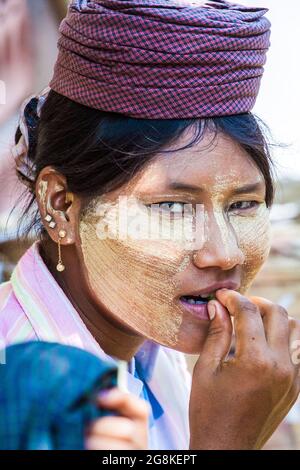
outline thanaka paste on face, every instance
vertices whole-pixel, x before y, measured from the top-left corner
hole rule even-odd
[[[88,275],[90,286],[97,295],[99,300],[114,316],[139,333],[161,344],[175,348],[180,344],[180,350],[196,352],[191,333],[196,337],[198,331],[204,327],[199,324],[198,319],[183,313],[176,297],[181,277],[192,262],[192,251],[187,249],[185,245],[170,240],[148,241],[106,239],[101,241],[97,236],[97,225],[99,221],[97,214],[98,207],[107,205],[104,217],[108,223],[116,209],[111,202],[107,204],[104,197],[96,199],[82,215],[80,227],[81,248]],[[230,265],[230,244],[235,244],[241,254],[239,259],[243,261],[240,292],[245,293],[268,255],[270,246],[270,234],[269,211],[265,203],[261,203],[258,209],[242,215],[234,212],[227,213],[224,209],[224,195],[229,184],[234,182],[238,184],[240,179],[238,169],[231,169],[221,176],[219,167],[215,166],[212,182],[201,184],[210,196],[210,210],[205,210],[205,240],[209,241],[214,235],[211,228],[210,217],[213,216],[219,231],[223,249],[228,252],[227,258]],[[151,163],[146,170],[146,182],[155,182],[155,163]],[[255,173],[258,179],[264,179],[255,166]],[[132,179],[127,189],[137,187]],[[186,158],[185,167],[190,163]],[[134,190],[126,192],[133,195]],[[232,151],[229,145],[226,151]],[[202,250],[207,249],[204,243]]]
[[[177,243],[171,240],[132,239],[128,237],[124,239],[112,238],[99,239],[97,232],[99,205],[108,226],[115,220],[114,212],[118,210],[116,203],[107,205],[101,199],[93,202],[83,214],[80,223],[80,233],[82,253],[87,270],[89,283],[103,305],[115,316],[138,333],[163,345],[168,346],[176,346],[178,333],[182,320],[182,311],[179,304],[174,304],[174,300],[176,285],[173,280],[175,275],[184,267],[187,261],[184,243]]]
[[[242,273],[241,286],[238,292],[245,294],[250,287],[256,275],[267,258],[269,254],[271,242],[271,229],[269,217],[269,211],[265,202],[261,202],[259,206],[256,210],[244,213],[240,213],[228,212],[228,219],[227,221],[223,211],[223,195],[231,177],[239,184],[240,179],[239,174],[233,170],[230,170],[227,177],[220,177],[217,175],[215,179],[214,192],[212,196],[212,202],[214,209],[214,216],[220,231],[224,249],[228,253],[227,258],[229,265],[234,262],[229,255],[231,243],[235,243],[244,257]],[[260,174],[255,182],[258,183],[264,179]],[[211,231],[207,236],[212,236]]]
[[[243,295],[247,292],[254,280],[256,275],[267,258],[269,254],[271,243],[271,229],[269,217],[269,210],[264,202],[259,207],[255,214],[247,216],[231,216],[231,223],[237,235],[240,248],[245,255],[245,259],[244,268],[242,274],[242,281],[240,291]]]

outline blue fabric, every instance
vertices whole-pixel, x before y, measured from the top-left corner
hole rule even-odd
[[[163,413],[163,409],[158,401],[152,392],[143,375],[143,370],[140,366],[139,362],[136,359],[135,366],[135,371],[134,375],[142,381],[143,383],[142,393],[141,398],[142,398],[150,404],[152,412],[149,417],[149,426],[152,427],[154,423],[154,421],[160,417]]]
[[[117,368],[114,364],[101,360],[97,357],[81,349],[56,343],[50,343],[39,341],[20,343],[6,348],[6,363],[0,366],[0,450],[26,449],[54,449],[58,450],[69,449],[84,449],[84,433],[87,426],[92,420],[111,413],[100,408],[96,402],[96,396],[100,390],[115,386],[117,382]]]

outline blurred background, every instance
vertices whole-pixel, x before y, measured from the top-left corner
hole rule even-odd
[[[274,141],[284,145],[273,148],[273,157],[276,163],[277,181],[277,195],[271,214],[273,237],[272,249],[268,260],[252,286],[251,293],[268,298],[284,306],[292,316],[300,318],[300,120],[299,116],[300,102],[300,89],[299,85],[300,65],[299,51],[300,47],[300,29],[298,25],[300,14],[300,0],[286,0],[282,2],[274,0],[237,0],[237,2],[250,6],[263,6],[269,8],[268,18],[272,21],[271,49],[270,49],[259,96],[253,111],[266,122],[271,131]],[[17,198],[22,192],[14,173],[13,160],[10,151],[18,119],[19,106],[26,97],[40,91],[49,83],[57,52],[56,47],[59,23],[65,14],[68,2],[63,0],[0,0],[0,282],[7,281],[16,262],[32,240],[21,242],[16,240],[16,227],[20,212],[16,209],[8,219]],[[284,422],[266,446],[266,449],[300,449],[300,407],[297,403]],[[196,358],[188,355],[188,362],[191,370]]]

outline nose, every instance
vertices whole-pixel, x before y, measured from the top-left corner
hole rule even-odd
[[[207,213],[205,231],[205,240],[201,248],[194,252],[194,263],[197,267],[202,269],[210,267],[216,267],[223,270],[229,270],[238,265],[242,265],[245,261],[245,256],[238,244],[237,236],[232,226],[223,213],[223,211],[215,211],[212,213]]]

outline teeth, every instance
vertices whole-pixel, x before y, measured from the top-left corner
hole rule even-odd
[[[186,298],[185,299],[185,300],[187,303],[192,305],[197,304],[203,304],[207,302],[205,301],[200,299]]]
[[[207,294],[202,296],[197,296],[200,298],[193,298],[183,297],[183,298],[187,303],[192,305],[197,304],[204,304],[208,302],[210,300],[215,298],[213,294]]]
[[[214,293],[210,293],[212,294],[205,294],[203,295],[202,293],[201,297],[204,298],[208,299],[209,300],[214,299],[215,297]]]

